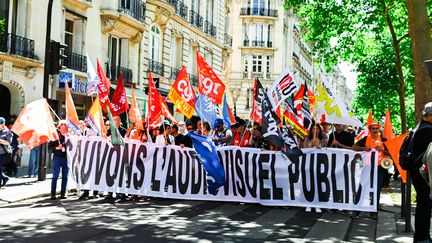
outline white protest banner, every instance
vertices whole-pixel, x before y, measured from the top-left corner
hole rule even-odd
[[[376,152],[358,152],[340,149],[303,149],[304,154],[296,161],[290,161],[279,152],[273,151],[264,151],[252,148],[226,147],[218,148],[219,157],[224,166],[226,182],[214,196],[208,193],[205,173],[193,149],[143,143],[133,140],[125,140],[125,146],[110,146],[100,137],[71,137],[67,143],[67,152],[71,170],[79,188],[168,198],[194,200],[231,201],[258,203],[265,205],[313,207],[365,211],[377,211],[377,157]]]
[[[321,76],[321,81],[318,81],[317,89],[315,93],[315,106],[314,115],[319,118],[325,115],[325,121],[329,123],[357,126],[358,127],[363,127],[361,121],[356,118],[351,110],[350,106],[346,105],[331,87],[325,76]]]

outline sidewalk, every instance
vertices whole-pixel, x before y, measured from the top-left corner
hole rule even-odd
[[[42,197],[46,197],[50,196],[51,180],[52,176],[51,169],[47,169],[46,181],[38,181],[38,177],[27,178],[27,168],[20,167],[16,177],[11,177],[5,187],[0,188],[0,206],[4,206],[5,204],[23,201],[24,200]],[[59,178],[57,188],[60,188],[61,179]],[[68,185],[68,190],[71,189]]]
[[[391,180],[390,188],[382,191],[381,200],[376,230],[376,242],[412,242],[412,232],[405,232],[405,219],[401,218],[400,197],[400,181]],[[38,181],[37,177],[27,178],[27,168],[19,168],[18,177],[12,177],[4,188],[0,189],[0,206],[6,206],[10,203],[23,201],[23,200],[50,196],[51,179],[52,177],[51,170],[47,170],[46,181]],[[414,219],[415,205],[413,205],[411,216],[411,224],[414,225]],[[70,185],[69,184],[68,190],[73,189]],[[58,188],[59,188],[61,179],[59,180]]]

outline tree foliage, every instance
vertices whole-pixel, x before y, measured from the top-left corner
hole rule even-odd
[[[405,99],[401,100],[400,97],[407,97],[408,104],[412,104],[413,93],[411,69],[412,59],[410,53],[409,39],[406,38],[408,31],[406,7],[403,0],[323,0],[317,1],[295,0],[287,0],[284,6],[288,8],[293,8],[302,20],[302,26],[307,32],[305,39],[311,43],[316,55],[323,56],[327,67],[333,66],[344,60],[355,64],[359,73],[358,86],[353,106],[360,117],[366,115],[370,108],[374,108],[374,112],[377,116],[383,114],[387,108],[391,108],[395,124],[400,125],[405,116]],[[405,81],[407,82],[408,88],[404,90]],[[398,114],[400,119],[394,119]],[[398,127],[399,132],[404,128]]]

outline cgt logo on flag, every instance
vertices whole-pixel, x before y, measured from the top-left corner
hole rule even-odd
[[[280,75],[270,89],[269,88],[268,95],[269,97],[273,107],[278,107],[282,102],[284,100],[289,97],[295,92],[299,89],[298,84],[294,81],[293,77],[287,68]]]

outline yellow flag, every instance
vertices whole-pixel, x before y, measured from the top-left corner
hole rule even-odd
[[[100,103],[99,95],[97,95],[96,98],[91,106],[85,119],[93,130],[97,133],[97,135],[102,137],[105,138],[107,137],[107,133],[106,129],[104,125],[103,116]]]

